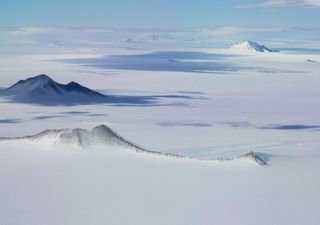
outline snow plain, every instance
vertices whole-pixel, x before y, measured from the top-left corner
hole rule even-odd
[[[46,147],[46,143],[14,142],[0,141],[0,223],[18,225],[46,225],[155,224],[191,225],[200,224],[256,225],[285,224],[319,224],[320,182],[318,175],[320,168],[320,105],[320,80],[318,63],[307,63],[308,58],[320,62],[320,55],[285,53],[245,53],[214,49],[162,46],[155,44],[129,43],[79,47],[51,46],[36,44],[6,45],[6,50],[0,55],[1,87],[6,88],[21,79],[45,73],[60,83],[74,81],[104,94],[148,100],[123,103],[66,106],[60,105],[22,104],[0,98],[0,137],[11,137],[31,135],[48,129],[77,128],[91,129],[100,124],[106,124],[130,141],[150,150],[187,156],[194,159],[176,159],[132,152],[122,149],[62,149],[54,150]],[[195,159],[210,159],[239,156],[251,151],[260,152],[268,156],[268,166],[260,166],[249,160],[239,160],[227,162],[200,161]]]

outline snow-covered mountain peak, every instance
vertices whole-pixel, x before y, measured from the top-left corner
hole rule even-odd
[[[24,80],[21,80],[16,83],[10,87],[8,89],[19,86],[24,85],[24,86],[33,85],[35,86],[42,85],[50,83],[54,83],[54,82],[48,75],[42,74],[40,75],[36,75],[38,76],[28,78]]]
[[[261,45],[255,42],[247,40],[245,40],[230,47],[231,50],[238,51],[243,51],[260,52],[278,52],[278,50],[273,50],[263,45]]]
[[[112,129],[107,126],[103,124],[98,126],[97,126],[92,129],[91,132],[95,134],[101,134],[108,135],[117,136],[117,135]]]
[[[35,96],[39,96],[56,95],[56,94],[61,95],[63,91],[59,88],[59,84],[57,83],[48,76],[44,74],[42,74],[40,75],[23,80],[21,80],[5,90],[5,94],[12,95],[17,95],[29,97]]]
[[[39,74],[41,75],[38,75],[34,77],[29,78],[24,81],[29,82],[33,81],[32,82],[38,81],[41,82],[48,82],[53,81],[48,75],[44,74]]]
[[[18,82],[1,92],[2,96],[3,95],[9,96],[16,101],[22,102],[43,103],[49,104],[52,103],[63,103],[67,102],[71,103],[76,102],[95,102],[100,101],[106,96],[83,86],[73,81],[67,84],[61,84],[55,81],[45,74],[42,74],[37,76],[18,81]]]

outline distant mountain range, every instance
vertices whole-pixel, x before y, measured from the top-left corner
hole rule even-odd
[[[66,103],[79,103],[100,102],[105,100],[107,96],[83,86],[73,81],[67,84],[61,84],[55,81],[45,74],[40,75],[23,80],[19,81],[10,87],[5,89],[0,92],[2,96],[7,96],[19,102],[41,103],[45,104]]]
[[[230,50],[239,51],[256,52],[279,52],[278,50],[274,50],[267,47],[263,45],[261,45],[257,43],[252,41],[247,40],[236,44],[230,47]]]
[[[16,142],[20,140],[27,140],[36,143],[43,144],[43,140],[50,148],[61,149],[69,149],[73,147],[76,149],[86,149],[91,150],[104,148],[108,150],[112,149],[117,150],[121,149],[150,154],[167,157],[181,159],[193,159],[191,158],[179,155],[159,152],[145,149],[125,139],[107,126],[102,124],[93,128],[92,130],[80,129],[81,128],[69,129],[46,130],[34,135],[21,137],[12,137],[10,138],[0,137],[0,141],[11,141]],[[248,152],[248,153],[231,158],[220,158],[209,160],[199,160],[201,161],[224,162],[239,160],[247,160],[253,162],[258,165],[263,166],[267,165],[268,161],[267,155],[256,152]]]

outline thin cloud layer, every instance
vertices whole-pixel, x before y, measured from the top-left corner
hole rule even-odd
[[[296,6],[313,7],[320,7],[320,0],[269,0],[267,1],[266,1],[254,4],[244,4],[236,6],[236,8],[265,8],[284,7],[292,7]]]
[[[42,27],[22,27],[8,32],[8,34],[16,36],[26,36],[36,34],[43,33],[47,33],[55,30],[52,29],[54,28]]]

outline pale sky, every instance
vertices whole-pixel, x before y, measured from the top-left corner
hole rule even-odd
[[[170,28],[240,26],[267,27],[275,26],[280,27],[319,27],[320,15],[320,0],[218,0],[105,0],[30,0],[26,1],[16,0],[0,0],[0,26],[42,26],[55,25],[59,26],[120,27]]]

